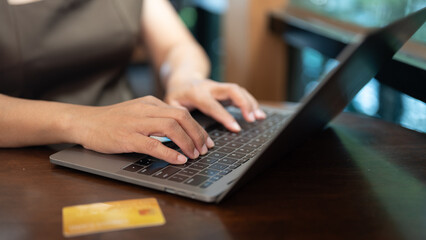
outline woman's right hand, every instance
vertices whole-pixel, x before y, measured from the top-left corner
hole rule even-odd
[[[89,107],[75,116],[78,119],[72,124],[78,128],[73,128],[76,138],[76,142],[88,149],[103,153],[125,153],[134,152],[147,154],[174,164],[182,164],[186,162],[187,158],[179,152],[167,147],[157,140],[149,136],[156,136],[167,137],[180,147],[184,154],[190,158],[196,158],[201,154],[206,154],[209,148],[214,146],[213,142],[206,132],[191,116],[187,110],[180,108],[173,107],[152,96],[148,96],[113,105],[100,107]]]

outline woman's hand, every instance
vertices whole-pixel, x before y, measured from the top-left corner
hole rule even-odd
[[[196,158],[201,154],[205,154],[214,144],[205,131],[191,116],[187,110],[170,106],[152,96],[149,96],[105,107],[90,107],[83,111],[83,116],[80,116],[76,123],[79,128],[75,130],[79,135],[77,142],[84,146],[85,148],[104,153],[116,153],[135,152],[148,154],[152,156],[169,162],[175,164],[181,164],[186,162],[187,158],[178,152],[165,146],[159,141],[148,136],[164,136],[169,138],[180,147],[185,155],[191,158]]]
[[[235,106],[241,109],[243,117],[249,122],[253,122],[259,119],[263,119],[267,116],[259,107],[258,103],[252,95],[245,89],[233,83],[221,83],[210,80],[198,79],[181,83],[170,83],[168,87],[165,99],[166,102],[173,106],[180,107],[184,107],[190,110],[196,108],[223,124],[228,130],[235,132],[239,132],[241,128],[231,114],[227,112],[224,108],[218,101],[231,100]]]
[[[181,20],[169,1],[165,0],[146,0],[144,4],[141,23],[143,38],[155,66],[166,90],[165,102],[177,107],[184,107],[189,110],[196,108],[220,122],[228,129],[235,132],[239,131],[240,127],[233,117],[226,111],[218,101],[227,100],[231,100],[233,104],[240,108],[245,119],[250,122],[260,119],[265,118],[265,114],[260,110],[257,101],[244,89],[235,84],[225,83],[220,83],[205,79],[210,71],[210,66],[208,58],[202,47],[198,44]]]

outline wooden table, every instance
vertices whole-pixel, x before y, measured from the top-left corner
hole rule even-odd
[[[85,236],[78,239],[268,239],[426,239],[426,135],[375,119],[344,113],[333,122],[332,127],[313,138],[281,160],[268,172],[262,173],[225,201],[217,205],[199,202],[50,164],[48,158],[54,151],[45,147],[0,150],[0,239],[62,239],[62,208],[66,206],[99,202],[152,197],[157,198],[167,221],[164,226],[135,229]]]

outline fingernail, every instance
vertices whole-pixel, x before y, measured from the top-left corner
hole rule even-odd
[[[213,148],[215,144],[214,144],[213,140],[209,137],[208,137],[206,142],[208,147],[209,148]]]
[[[201,155],[205,155],[208,151],[208,149],[206,145],[207,144],[204,144],[201,150]]]
[[[196,149],[194,149],[194,158],[198,158],[200,154],[198,150]]]
[[[266,118],[266,115],[262,110],[258,109],[255,111],[255,115],[259,118],[263,119]]]
[[[256,120],[255,116],[253,112],[251,112],[250,114],[249,112],[248,118],[250,122],[254,122]]]
[[[231,125],[230,123],[230,127],[234,130],[238,132],[241,131],[241,128],[237,122],[233,122]]]
[[[177,158],[177,162],[179,163],[183,163],[182,164],[187,162],[187,158],[183,155],[179,154]]]

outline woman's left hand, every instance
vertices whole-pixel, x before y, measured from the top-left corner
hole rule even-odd
[[[266,118],[266,114],[259,108],[259,104],[251,94],[245,89],[233,83],[221,83],[205,79],[199,79],[170,86],[169,85],[165,98],[165,102],[171,105],[179,107],[184,107],[190,110],[196,108],[205,114],[210,116],[225,126],[229,131],[238,132],[242,129],[232,115],[226,111],[219,101],[231,100],[233,104],[240,109],[245,120],[249,122],[253,122],[257,120]]]

